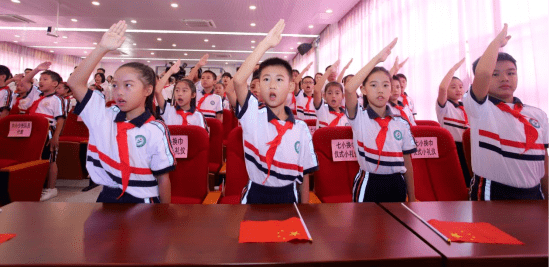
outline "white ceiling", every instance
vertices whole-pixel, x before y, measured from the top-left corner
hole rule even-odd
[[[153,33],[127,32],[127,41],[123,44],[122,50],[129,55],[124,56],[119,53],[112,53],[107,56],[115,59],[104,59],[104,62],[119,61],[124,58],[142,61],[149,59],[154,63],[163,63],[168,59],[181,58],[190,65],[194,64],[206,51],[187,51],[191,49],[198,50],[236,50],[245,52],[209,52],[211,65],[238,64],[244,60],[256,44],[262,40],[263,36],[250,36],[243,33],[267,33],[279,19],[286,19],[286,28],[283,34],[300,35],[307,35],[311,37],[284,36],[280,44],[272,50],[275,54],[266,55],[265,58],[273,56],[290,59],[294,58],[298,43],[310,43],[329,24],[335,23],[347,13],[359,0],[187,0],[156,0],[144,1],[98,0],[99,6],[92,5],[92,0],[18,0],[22,3],[15,3],[10,0],[0,0],[0,14],[17,14],[37,23],[9,23],[0,21],[0,41],[15,42],[24,46],[33,47],[57,54],[72,55],[82,57],[94,47],[94,42],[98,42],[104,32],[83,32],[82,28],[107,29],[117,20],[126,20],[129,30],[153,30]],[[194,19],[213,20],[217,28],[192,28],[183,24],[180,19]],[[59,38],[46,36],[46,27],[51,26],[55,27],[58,2],[59,2],[59,28],[77,28],[72,31],[58,31]],[[163,30],[180,31],[199,31],[222,32],[222,35],[177,33],[162,33]],[[218,58],[217,54],[230,54],[231,58]],[[186,51],[160,51],[154,49],[177,49]],[[171,7],[170,3],[178,3],[178,8]],[[331,14],[326,13],[327,8],[333,10]],[[249,9],[251,5],[257,6],[255,10]],[[241,33],[229,36],[228,32]],[[284,54],[279,52],[294,52],[291,54]],[[71,19],[79,20],[74,23]],[[137,20],[135,24],[130,20]],[[256,27],[250,26],[254,22]]]

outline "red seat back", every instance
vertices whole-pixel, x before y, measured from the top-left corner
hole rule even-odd
[[[449,131],[443,128],[437,128],[430,126],[412,126],[411,130],[414,137],[436,137],[439,156],[439,158],[432,158],[412,159],[415,185],[415,193],[417,198],[422,201],[446,201],[467,200],[468,195],[457,152],[454,140]]]
[[[206,122],[209,128],[209,172],[214,173],[218,172],[222,164],[222,156],[223,150],[222,146],[223,136],[223,126],[221,121],[215,118],[206,118]]]
[[[172,139],[177,135],[186,135],[188,138],[188,153],[185,159],[178,158],[175,170],[169,173],[171,185],[171,189],[172,203],[193,203],[200,204],[206,196],[208,192],[208,170],[209,148],[209,135],[203,127],[190,125],[186,126],[172,125],[168,127]]]
[[[47,119],[41,116],[31,115],[10,115],[0,120],[0,158],[15,160],[15,163],[22,163],[41,159],[41,155],[48,135],[49,123]],[[30,137],[7,137],[10,129],[10,123],[15,121],[30,121],[32,124],[31,133]]]
[[[441,127],[441,126],[438,122],[431,120],[415,120],[416,125],[419,126],[423,125],[424,126],[430,126]]]
[[[235,115],[233,110],[223,109],[223,138],[224,144],[230,132],[238,125],[238,121]]]
[[[78,120],[78,115],[77,115],[73,113],[68,113],[66,121],[62,131],[61,136],[72,137],[80,137],[87,138],[89,137],[89,133],[88,129],[84,123],[85,122],[79,121]]]
[[[462,144],[464,152],[466,163],[470,173],[469,176],[471,179],[473,176],[472,166],[471,159],[471,143],[470,128],[469,128],[464,131],[462,138]]]
[[[352,189],[355,177],[359,170],[359,165],[357,161],[351,161],[333,162],[331,141],[337,139],[352,139],[353,135],[351,127],[328,127],[317,129],[313,136],[313,142],[319,165],[319,170],[314,173],[315,182],[314,187],[315,194],[319,197],[322,202],[327,203],[333,203],[352,202]]]
[[[242,134],[242,127],[238,127],[232,130],[228,136],[227,145],[226,178],[224,196],[219,203],[231,203],[235,204],[239,203],[240,197],[243,189],[248,183],[249,179],[244,159],[244,154]],[[223,202],[223,200],[232,200],[227,202]]]

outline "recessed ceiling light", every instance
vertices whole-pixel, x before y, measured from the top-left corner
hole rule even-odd
[[[121,60],[121,62],[124,62],[124,60]]]
[[[20,1],[18,0],[11,0],[11,2],[16,3],[20,3]]]
[[[208,39],[204,39],[204,42],[208,42],[209,40]]]
[[[217,46],[213,45],[212,44],[212,48],[215,48]]]
[[[62,38],[67,39],[69,37],[65,36],[62,36]]]
[[[171,3],[171,7],[176,8],[178,7],[178,4],[176,3]]]
[[[73,18],[70,20],[73,22],[78,22],[78,20]]]
[[[292,47],[290,47],[290,49],[295,49]]]
[[[150,63],[149,59],[147,62]]]
[[[252,49],[256,48],[254,47],[256,46],[251,46]]]
[[[18,43],[18,41],[14,41],[12,42]]]
[[[53,42],[56,44],[59,42],[55,41]]]
[[[154,55],[156,53],[152,52],[151,51],[151,55]]]
[[[157,38],[157,41],[162,41],[162,38]]]
[[[284,58],[288,58],[288,56],[284,56]]]
[[[173,47],[176,47],[176,44],[172,44]]]
[[[54,53],[54,51],[52,50],[49,51],[52,53]]]
[[[92,4],[96,6],[99,6],[101,4],[97,1],[92,1]]]
[[[225,62],[225,64],[228,64],[228,62]]]
[[[94,42],[93,45],[97,45],[97,42]]]
[[[253,27],[255,27],[257,25],[254,23],[249,24]]]
[[[256,9],[256,6],[252,5],[249,7],[249,9],[254,10]]]
[[[138,44],[134,43],[132,44],[135,46]]]
[[[312,25],[307,26],[311,29],[315,26]]]
[[[15,35],[15,37],[19,38],[20,36],[19,35]]]
[[[328,9],[327,8],[326,13],[330,14],[334,12],[333,11],[332,9]]]
[[[135,23],[134,24],[138,22],[135,20],[131,20],[131,23]]]
[[[185,56],[189,55],[187,54],[189,53],[184,53]]]
[[[252,39],[251,43],[255,43],[257,41],[253,40]]]
[[[302,42],[297,42],[298,45],[302,44],[300,43]]]

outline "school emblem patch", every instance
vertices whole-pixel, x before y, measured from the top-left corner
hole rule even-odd
[[[136,142],[136,146],[139,147],[141,147],[145,145],[146,143],[146,138],[142,135],[137,135],[135,138]]]
[[[531,118],[529,121],[531,125],[535,127],[536,128],[540,128],[540,126],[539,122],[535,119]]]
[[[301,142],[297,141],[294,146],[296,153],[298,154],[300,150],[300,143]]]
[[[398,140],[402,140],[403,137],[402,134],[399,130],[395,130],[393,134],[395,139]]]
[[[210,103],[211,105],[215,105],[215,101],[211,101]]]

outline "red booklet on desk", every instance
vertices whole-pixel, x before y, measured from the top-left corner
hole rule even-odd
[[[432,219],[427,222],[430,224],[453,242],[489,243],[496,244],[500,244],[523,245],[524,243],[488,223],[482,222],[477,223],[459,222],[452,222],[440,221]]]
[[[308,236],[299,218],[293,217],[283,221],[270,220],[272,221],[242,221],[240,226],[239,243],[256,242],[287,242],[293,240],[309,240]]]

